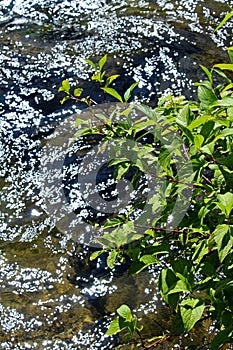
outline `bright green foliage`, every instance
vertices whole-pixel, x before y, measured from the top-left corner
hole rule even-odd
[[[91,59],[85,59],[85,62],[95,71],[91,76],[91,80],[97,83],[99,88],[106,94],[113,96],[117,101],[122,102],[128,102],[131,96],[133,91],[139,83],[137,82],[133,83],[125,92],[123,97],[119,94],[117,90],[112,87],[108,87],[120,76],[116,74],[115,75],[111,75],[107,77],[105,71],[103,71],[104,66],[107,60],[107,53],[99,60],[96,65]],[[66,96],[60,101],[62,105],[66,101],[71,99],[77,102],[82,102],[90,106],[97,104],[90,96],[82,97],[80,96],[84,93],[82,88],[75,88],[72,94],[71,89],[70,84],[68,80],[64,80],[58,90],[60,92],[65,92]],[[106,102],[107,100],[105,95],[104,95]]]
[[[143,105],[122,107],[120,111],[116,109],[109,114],[95,114],[99,124],[78,120],[76,124],[79,128],[74,137],[81,137],[87,134],[101,134],[103,137],[99,146],[100,152],[107,148],[109,153],[115,155],[109,165],[115,167],[115,180],[119,181],[127,175],[131,167],[135,170],[131,181],[132,187],[136,190],[141,177],[146,174],[156,178],[157,189],[151,198],[142,197],[128,208],[128,212],[109,218],[100,229],[99,241],[104,249],[91,255],[91,261],[103,253],[108,253],[107,264],[111,268],[126,258],[132,262],[128,274],[138,273],[149,266],[158,265],[160,269],[159,280],[160,293],[175,315],[172,328],[169,335],[188,332],[205,317],[215,322],[216,334],[211,345],[203,344],[203,349],[218,349],[223,344],[232,343],[233,321],[233,218],[233,83],[229,75],[223,71],[232,69],[231,65],[219,64],[210,69],[201,66],[208,79],[197,83],[199,102],[185,100],[183,96],[176,97],[168,96],[160,99],[156,108]],[[137,329],[137,319],[133,317],[130,310],[125,304],[117,310],[119,317],[113,320],[106,334],[110,336],[127,328],[131,336]],[[184,193],[191,190],[191,199],[183,216],[176,226],[169,229],[167,222],[178,202],[178,208],[188,201]],[[122,97],[114,90],[108,87],[118,76],[107,77],[103,90],[121,101],[127,101],[136,85],[132,85]],[[101,84],[106,77],[102,69],[106,61],[105,55],[96,65],[91,61],[87,61],[95,71],[94,80]],[[143,213],[139,220],[134,220],[132,214],[135,210],[142,210],[146,207],[146,217]],[[153,143],[140,143],[140,139],[149,133],[153,135]],[[144,116],[133,121],[131,114],[133,107]],[[69,94],[70,88],[67,82],[63,82],[61,89]],[[216,83],[216,76],[222,80],[222,84]],[[183,165],[181,159],[188,159]],[[182,172],[177,170],[180,163]]]
[[[196,298],[188,297],[187,298],[183,300],[180,304],[180,312],[184,327],[186,331],[190,331],[196,323],[196,322],[200,320],[203,314],[205,306],[203,301],[204,300]]]
[[[110,336],[115,334],[125,329],[127,329],[131,337],[132,337],[135,332],[140,332],[142,329],[142,327],[137,327],[137,323],[138,321],[136,317],[133,317],[132,313],[130,309],[127,305],[123,304],[117,310],[118,317],[112,321],[106,333],[106,335]]]
[[[217,31],[221,28],[222,28],[225,23],[230,20],[233,15],[233,9],[231,9],[232,11],[226,14],[224,18],[216,28],[215,31]]]
[[[231,113],[233,94],[224,76],[220,75],[224,84],[215,86],[215,67],[211,70],[203,69],[206,73],[208,80],[197,84],[200,102],[187,101],[182,97],[176,98],[169,96],[160,101],[155,109],[139,104],[138,109],[144,114],[143,119],[132,122],[129,117],[130,113],[122,113],[120,123],[114,123],[107,116],[101,117],[105,124],[101,126],[101,131],[105,136],[101,142],[115,140],[114,158],[109,165],[116,167],[115,175],[116,181],[124,177],[132,165],[135,170],[135,178],[132,183],[144,173],[148,173],[148,164],[159,164],[156,169],[156,177],[165,179],[160,185],[158,190],[147,203],[147,209],[155,219],[151,221],[149,227],[142,219],[139,226],[130,220],[130,213],[113,217],[106,221],[104,229],[112,228],[112,233],[105,233],[98,240],[104,247],[104,252],[110,252],[106,262],[111,269],[120,261],[124,261],[124,256],[130,258],[132,263],[128,274],[138,273],[151,265],[160,265],[159,288],[164,299],[179,317],[175,317],[173,328],[177,329],[176,322],[179,322],[179,332],[190,331],[204,316],[217,321],[217,328],[231,332],[233,325],[233,313],[231,296],[233,292],[233,221],[232,217],[233,199],[232,185],[233,181],[232,151],[233,147],[233,118]],[[193,182],[191,203],[183,219],[174,230],[163,230],[177,200],[177,196],[181,195],[181,201],[186,201],[181,192],[188,190]],[[179,145],[180,137],[192,163],[192,177],[185,167],[183,178],[177,175],[176,167],[181,153]],[[137,136],[139,132],[146,132],[153,132],[156,148],[149,144],[139,144]],[[111,325],[109,333],[114,334],[127,326],[119,317]],[[127,146],[135,137],[138,141],[130,147],[130,162],[127,156],[127,148],[123,140],[128,139]],[[98,132],[98,128],[90,128],[88,132]],[[111,153],[111,147],[109,143],[107,148]],[[217,337],[214,344],[219,342]]]

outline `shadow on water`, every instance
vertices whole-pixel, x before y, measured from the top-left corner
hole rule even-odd
[[[108,339],[104,334],[116,308],[123,303],[129,304],[144,324],[144,337],[153,337],[171,325],[172,316],[159,297],[156,282],[158,272],[155,268],[129,278],[124,265],[110,272],[103,257],[90,265],[88,247],[82,247],[57,230],[53,222],[44,211],[43,200],[40,196],[37,174],[42,151],[47,139],[61,120],[79,111],[79,107],[68,102],[64,105],[60,105],[61,93],[57,92],[63,78],[78,83],[100,103],[104,100],[87,80],[90,73],[84,62],[84,58],[96,59],[109,52],[107,71],[111,74],[120,74],[125,78],[115,86],[122,92],[136,79],[140,84],[135,90],[135,99],[154,105],[159,97],[172,91],[176,95],[182,94],[189,98],[196,98],[193,82],[205,77],[197,65],[204,64],[209,67],[214,63],[226,60],[227,55],[223,48],[231,44],[230,26],[226,26],[217,34],[213,34],[213,30],[232,1],[222,0],[217,1],[135,0],[130,1],[106,0],[67,1],[63,0],[0,1],[0,144],[1,165],[0,170],[1,205],[0,210],[0,279],[1,285],[0,308],[0,340],[2,349],[113,349],[135,349],[135,343],[123,346],[123,338]],[[207,336],[208,324],[200,326],[190,337],[183,339],[177,338],[159,348],[163,349],[183,349],[186,345],[201,341],[199,333]]]

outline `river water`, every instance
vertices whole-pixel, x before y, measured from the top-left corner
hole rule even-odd
[[[80,107],[69,102],[60,105],[61,94],[57,90],[64,78],[83,87],[101,104],[101,98],[91,84],[87,82],[90,72],[84,62],[84,58],[98,59],[106,53],[110,54],[106,69],[113,74],[119,73],[124,77],[117,87],[121,92],[135,80],[140,82],[135,91],[135,98],[154,105],[160,96],[172,92],[176,95],[182,94],[189,98],[196,98],[194,82],[204,77],[199,64],[209,66],[227,59],[225,48],[231,44],[231,27],[229,23],[217,34],[212,33],[229,6],[233,6],[233,1],[172,0],[102,0],[71,1],[61,0],[0,0],[0,136],[0,194],[0,280],[1,284],[0,305],[0,349],[115,349],[123,339],[105,337],[104,334],[116,308],[123,303],[130,305],[144,324],[144,337],[152,337],[161,333],[161,327],[168,328],[172,318],[159,297],[156,284],[157,268],[129,278],[122,266],[110,272],[102,260],[88,266],[88,250],[59,231],[44,210],[37,177],[41,154],[47,138],[59,121],[79,111]],[[184,349],[185,344],[191,344],[199,338],[194,334],[182,340],[176,339],[172,342],[161,345],[161,349]],[[133,344],[124,348],[129,349],[137,347]],[[207,328],[200,331],[207,332]]]

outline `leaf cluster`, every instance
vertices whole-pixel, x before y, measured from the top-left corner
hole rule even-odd
[[[188,101],[182,96],[174,97],[170,95],[160,99],[156,108],[141,105],[116,108],[110,113],[94,114],[94,117],[100,121],[99,125],[90,121],[77,120],[78,130],[74,137],[82,137],[88,134],[102,134],[100,152],[107,150],[115,156],[108,166],[115,166],[115,181],[117,182],[129,176],[130,169],[134,171],[130,181],[138,199],[131,202],[125,211],[108,219],[100,229],[98,241],[104,248],[92,254],[91,260],[96,259],[103,253],[108,253],[107,263],[110,268],[114,268],[115,264],[124,262],[127,257],[131,262],[129,274],[137,273],[151,266],[156,266],[160,269],[159,280],[159,289],[162,296],[175,315],[170,335],[190,332],[197,323],[207,318],[215,323],[216,331],[211,344],[206,344],[206,348],[213,350],[219,349],[223,344],[233,343],[233,221],[232,217],[233,203],[233,82],[229,73],[233,71],[233,48],[228,48],[230,63],[216,64],[211,69],[201,66],[206,75],[206,80],[196,83],[199,101]],[[128,101],[137,83],[133,84],[122,96],[110,86],[119,75],[113,75],[106,78],[106,73],[103,69],[107,59],[106,55],[96,63],[86,60],[93,70],[92,80],[98,83],[103,91],[121,102]],[[126,328],[131,335],[140,330],[137,326],[137,321],[127,305],[122,305],[117,311],[118,317],[112,321],[106,335],[112,335]],[[140,186],[140,179],[144,175],[156,180],[156,189],[149,199],[143,195],[144,188]],[[168,225],[178,202],[181,208],[186,202],[187,209],[176,226]],[[66,93],[66,98],[75,98],[79,103],[82,90],[77,88],[72,96],[69,81],[63,81],[59,90]],[[134,120],[134,109],[143,116]],[[231,14],[218,26],[224,25]],[[87,104],[92,106],[93,102],[90,97]],[[186,194],[191,191],[191,198]]]
[[[104,98],[105,102],[107,101],[106,94],[114,97],[117,101],[122,102],[128,102],[132,95],[133,90],[138,86],[138,82],[133,83],[124,93],[122,97],[119,93],[112,85],[119,76],[118,74],[107,76],[104,67],[106,63],[107,59],[107,53],[96,63],[89,59],[85,59],[85,62],[91,67],[94,72],[91,76],[91,80],[97,83],[99,88],[104,94]],[[91,98],[91,96],[83,96],[84,91],[81,87],[77,87],[72,91],[70,83],[68,80],[63,80],[58,90],[59,92],[63,92],[66,94],[60,102],[62,104],[68,100],[73,100],[79,103],[84,103],[89,107],[93,105],[97,104],[96,101]]]

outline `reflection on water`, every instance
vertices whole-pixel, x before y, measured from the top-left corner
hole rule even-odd
[[[1,317],[0,332],[1,348],[6,349],[108,349],[115,348],[117,340],[104,337],[104,332],[113,312],[123,302],[128,303],[141,316],[147,313],[145,336],[153,336],[160,332],[158,323],[168,327],[171,318],[167,309],[161,309],[155,281],[156,271],[151,270],[140,275],[128,278],[124,270],[109,272],[102,260],[90,267],[85,262],[87,252],[57,230],[43,209],[43,200],[39,195],[37,174],[41,155],[46,139],[58,121],[78,111],[78,107],[68,103],[62,106],[58,103],[61,97],[57,92],[62,79],[67,78],[72,82],[77,81],[91,93],[98,102],[102,102],[92,85],[86,82],[90,72],[82,59],[88,57],[98,57],[109,52],[108,71],[124,75],[124,81],[116,86],[121,91],[136,79],[140,82],[134,97],[153,104],[162,92],[167,93],[172,90],[176,94],[183,94],[189,97],[195,97],[192,83],[204,76],[198,68],[199,63],[208,65],[226,59],[226,54],[222,48],[230,44],[230,25],[226,25],[217,35],[212,33],[223,13],[233,2],[225,0],[214,1],[138,0],[129,1],[103,0],[68,1],[64,0],[15,0],[0,1],[0,144],[0,186],[1,190],[0,225],[1,249],[0,266],[1,298],[0,311]],[[171,349],[174,345],[166,344],[165,349]]]

